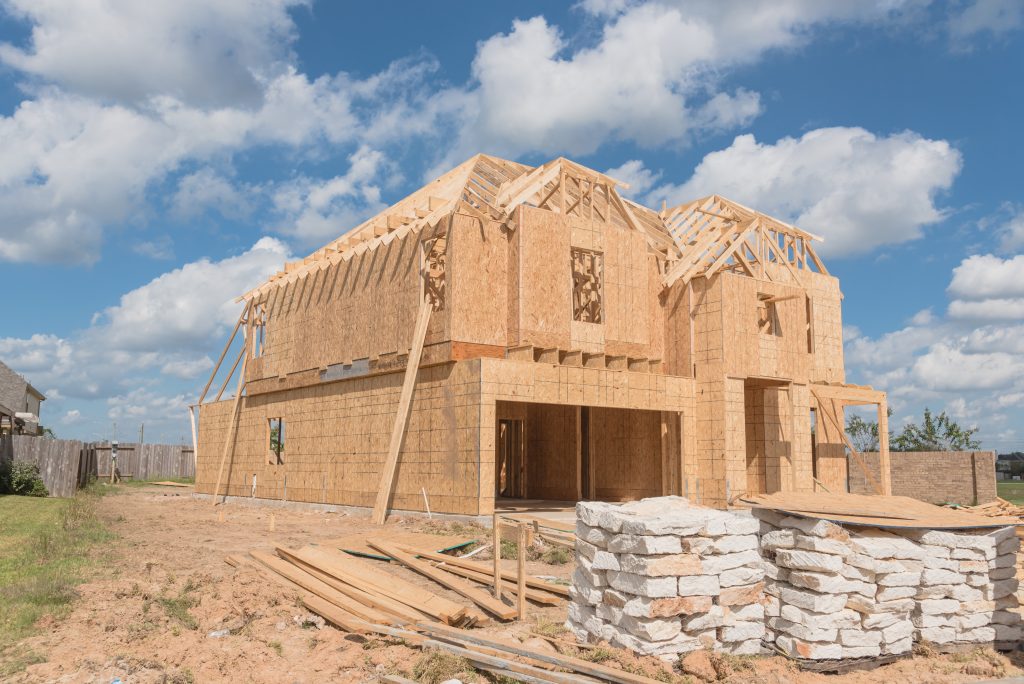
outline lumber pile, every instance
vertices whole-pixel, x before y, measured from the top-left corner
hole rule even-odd
[[[516,608],[494,598],[483,586],[491,586],[495,577],[490,565],[441,553],[417,550],[392,539],[369,537],[366,545],[397,563],[468,599],[472,605],[465,605],[407,581],[377,564],[358,559],[337,549],[312,545],[294,549],[276,545],[274,554],[253,549],[248,556],[230,555],[224,560],[233,567],[248,565],[285,587],[298,593],[304,606],[346,632],[396,637],[420,648],[440,650],[467,658],[477,668],[518,681],[569,684],[577,682],[616,682],[620,684],[654,684],[656,680],[561,653],[536,652],[515,641],[477,635],[467,629],[488,622],[488,614],[502,620],[517,616]],[[526,600],[556,606],[568,596],[569,588],[531,576],[518,577],[518,571],[502,570],[499,574],[512,585],[504,592],[514,598],[518,587],[525,587]],[[405,681],[400,676],[387,681]]]
[[[311,545],[295,549],[277,546],[274,554],[256,550],[250,552],[249,559],[230,555],[226,560],[230,565],[252,564],[261,572],[290,589],[297,590],[309,608],[329,620],[340,618],[339,626],[355,631],[353,619],[378,624],[399,626],[426,620],[457,627],[467,627],[485,624],[493,618],[504,621],[518,617],[517,607],[492,595],[488,589],[494,582],[493,566],[463,558],[423,550],[386,537],[365,540],[367,546],[382,556],[428,579],[467,600],[468,605],[404,580],[395,574],[335,548]],[[568,595],[568,587],[526,575],[523,582],[525,599],[541,605],[560,605]],[[505,596],[515,601],[518,597],[519,572],[504,569],[500,574],[513,585],[505,590]],[[317,610],[330,605],[330,615]]]

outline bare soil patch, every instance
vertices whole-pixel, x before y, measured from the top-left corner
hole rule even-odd
[[[12,680],[22,682],[185,682],[369,682],[386,672],[431,679],[431,665],[420,651],[395,640],[362,638],[305,621],[308,613],[294,595],[250,568],[227,566],[223,557],[256,549],[272,552],[275,545],[300,546],[376,529],[365,516],[256,507],[230,503],[216,507],[177,488],[126,488],[99,501],[100,514],[117,537],[104,552],[107,564],[95,579],[79,587],[79,598],[62,620],[41,620],[40,632],[19,644],[46,661],[29,666]],[[720,681],[765,684],[809,684],[820,681],[841,684],[890,684],[897,682],[949,684],[1022,674],[1020,653],[1010,658],[984,650],[958,655],[940,655],[921,648],[914,658],[870,671],[833,676],[801,672],[782,657],[718,658],[703,675]],[[531,607],[528,623],[492,624],[484,632],[530,641],[531,648],[554,648],[550,642],[533,635],[536,631],[559,640],[557,625],[564,621],[565,607]],[[490,533],[463,523],[430,522],[423,519],[394,517],[387,526],[460,535],[478,533],[484,541]],[[552,565],[539,558],[526,563],[529,573],[568,578],[573,564]],[[460,602],[464,599],[403,568],[389,566],[386,570]],[[661,664],[625,657],[623,664],[655,676]],[[698,676],[675,673],[672,681],[706,682]]]

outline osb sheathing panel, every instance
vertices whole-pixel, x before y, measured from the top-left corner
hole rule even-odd
[[[816,478],[828,492],[847,492],[848,472],[849,467],[844,440],[831,421],[819,408],[816,412],[815,438],[815,464]],[[836,402],[836,416],[839,424],[845,424],[844,410],[842,405]],[[821,486],[814,486],[815,489],[821,490]],[[829,411],[833,407],[829,402]]]
[[[273,289],[266,304],[268,316],[264,355],[260,363],[250,366],[249,379],[271,377],[363,358],[374,358],[382,354],[408,352],[422,289],[419,272],[421,255],[419,236],[412,235],[316,272],[287,286]],[[426,343],[431,344],[447,339],[448,312],[443,310],[432,315]]]
[[[228,495],[251,496],[254,473],[256,477],[256,497],[333,504],[373,506],[400,395],[403,373],[394,373],[244,398],[230,468],[225,468]],[[481,410],[479,392],[479,367],[472,361],[420,369],[396,476],[392,508],[408,510],[425,510],[422,489],[426,490],[432,510],[451,513],[478,514],[480,497]],[[199,435],[200,452],[195,487],[201,493],[213,492],[231,411],[230,401],[202,406]],[[267,419],[280,416],[285,422],[284,465],[269,465]],[[486,425],[493,431],[493,410]],[[493,433],[488,442],[493,453]]]
[[[599,500],[630,500],[660,495],[662,491],[662,463],[661,414],[653,411],[629,411],[591,407],[589,423],[589,456],[593,465],[595,497]]]
[[[792,379],[803,384],[808,381],[811,357],[808,346],[806,308],[803,288],[726,273],[718,276],[722,282],[723,311],[724,355],[728,375],[743,377],[753,376]],[[758,323],[759,295],[795,298],[775,303],[779,326],[776,333],[760,332]]]
[[[527,207],[520,207],[517,247],[518,289],[518,328],[520,340],[538,347],[569,348],[571,312],[570,231],[563,217],[548,211]]]
[[[664,322],[665,338],[662,358],[664,362],[664,372],[674,375],[693,377],[693,358],[691,350],[691,308],[690,303],[691,287],[677,281],[663,295],[664,304],[659,306]]]
[[[479,218],[456,214],[448,240],[448,304],[451,309],[451,338],[457,341],[507,346],[508,296],[507,292],[509,247],[507,235],[496,222],[489,222],[485,227]]]
[[[528,343],[538,347],[550,347],[644,358],[662,358],[664,348],[661,307],[657,297],[660,279],[655,258],[649,252],[644,236],[637,231],[610,223],[557,214],[525,206],[518,209],[519,227],[509,243],[509,344]],[[573,321],[571,300],[572,280],[570,257],[571,247],[602,252],[604,273],[603,300],[604,323],[596,324]]]
[[[577,479],[577,408],[573,406],[527,403],[526,439],[527,497],[532,498],[560,500],[575,500]]]

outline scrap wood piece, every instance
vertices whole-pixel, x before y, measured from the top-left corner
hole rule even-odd
[[[382,623],[394,622],[393,618],[350,598],[298,567],[282,559],[267,553],[258,551],[251,551],[250,555],[270,569],[303,589],[316,595],[326,600],[353,615],[373,622]]]
[[[157,482],[152,482],[147,484],[161,486],[184,487],[186,488],[195,486],[192,484],[175,482],[171,481],[161,481]]]
[[[422,558],[441,562],[485,574],[493,578],[494,574],[493,569],[484,564],[458,557],[428,552],[420,552],[409,549],[405,550]],[[526,575],[526,586],[544,590],[562,597],[569,598],[569,590],[568,586],[559,585],[530,575]],[[503,580],[508,580],[515,584],[518,580],[518,573],[510,570],[502,570],[500,574]]]
[[[301,601],[308,609],[340,628],[351,633],[365,633],[369,631],[363,621],[328,601],[308,592],[302,592]]]
[[[437,569],[396,546],[374,539],[368,539],[369,546],[377,549],[403,564],[408,568],[431,579],[469,599],[486,611],[504,620],[510,620],[516,617],[517,611],[512,607],[506,605],[475,586],[446,572]]]
[[[419,532],[393,530],[389,528],[384,528],[372,534],[374,537],[401,544],[415,549],[442,553],[463,548],[477,542],[473,538],[462,536],[442,536]],[[367,546],[365,534],[351,534],[318,543],[322,546],[335,546],[350,555],[380,560],[389,561],[392,559]]]
[[[422,613],[382,593],[363,590],[335,577],[312,564],[307,563],[296,557],[293,551],[279,547],[276,552],[283,557],[321,581],[353,599],[373,609],[388,613],[405,621],[414,622],[430,616],[426,613]]]
[[[372,566],[336,550],[314,547],[305,547],[293,552],[296,558],[307,564],[313,564],[324,572],[338,579],[370,593],[378,593],[400,602],[443,622],[456,625],[466,617],[467,611],[465,607],[444,597],[409,583],[390,573],[375,572]]]
[[[433,567],[467,578],[489,587],[493,586],[493,575],[452,565],[442,562],[430,560]],[[527,599],[539,604],[556,606],[565,604],[562,599],[539,590],[527,589],[526,594]],[[517,591],[514,587],[506,591],[511,594],[517,595]]]
[[[382,468],[381,478],[373,511],[372,520],[379,525],[384,523],[390,503],[400,450],[403,442],[424,343],[426,332],[433,306],[429,300],[424,300],[420,305],[414,329],[412,346],[409,353],[406,370],[397,411],[390,440],[388,453]]]
[[[518,644],[495,637],[486,637],[441,625],[420,623],[415,625],[421,632],[439,640],[444,639],[469,644],[494,648],[508,653],[541,661],[575,672],[596,677],[603,681],[609,681],[621,684],[655,684],[656,680],[640,675],[631,673],[570,656],[529,650]]]
[[[423,648],[435,648],[467,659],[477,668],[503,675],[510,678],[530,684],[574,684],[597,681],[587,677],[581,678],[578,674],[561,673],[524,664],[511,659],[485,654],[473,649],[441,641],[428,640],[423,643]]]

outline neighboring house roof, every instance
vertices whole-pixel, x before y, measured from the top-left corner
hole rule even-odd
[[[28,392],[34,395],[41,401],[45,400],[47,398],[29,383],[26,388]]]
[[[620,226],[643,233],[650,247],[667,261],[661,282],[666,288],[681,278],[684,283],[693,278],[726,270],[766,276],[766,265],[785,267],[800,285],[800,270],[828,273],[810,243],[822,238],[715,194],[659,212],[621,197],[617,188],[628,188],[627,184],[561,157],[534,168],[529,166],[480,153],[300,261],[293,262],[238,300],[258,300],[272,290],[410,234],[436,225],[456,212],[474,215],[486,221],[506,222],[520,203],[565,214],[586,212]]]

